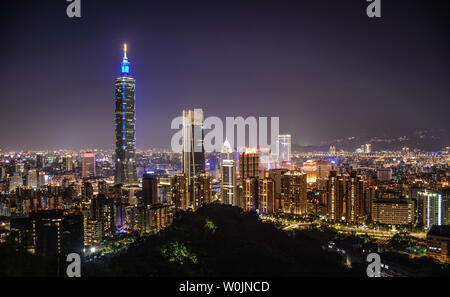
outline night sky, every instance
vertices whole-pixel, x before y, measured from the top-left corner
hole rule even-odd
[[[280,116],[280,132],[293,134],[293,143],[304,145],[347,136],[403,135],[417,129],[449,128],[450,35],[448,30],[450,9],[448,1],[418,1],[382,0],[382,19],[371,19],[366,17],[366,0],[221,1],[82,0],[82,19],[71,19],[66,16],[67,1],[63,0],[25,1],[4,2],[0,11],[1,33],[0,55],[2,66],[0,85],[0,149],[114,148],[114,80],[118,76],[124,42],[128,43],[128,55],[137,85],[137,148],[168,147],[174,131],[170,129],[171,119],[181,115],[182,109],[203,108],[206,116]]]

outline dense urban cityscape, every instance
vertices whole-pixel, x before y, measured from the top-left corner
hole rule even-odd
[[[328,152],[314,152],[300,153],[292,151],[292,139],[290,134],[278,135],[275,153],[267,149],[242,147],[234,150],[226,138],[220,153],[205,153],[202,142],[194,143],[194,138],[188,138],[181,154],[166,150],[135,151],[135,81],[131,74],[125,44],[120,76],[115,83],[116,97],[115,114],[116,150],[21,152],[0,152],[0,186],[1,242],[36,255],[49,256],[66,256],[74,252],[84,256],[88,261],[122,252],[139,237],[155,234],[170,225],[178,212],[188,211],[192,212],[211,203],[235,206],[246,212],[255,212],[262,221],[272,222],[288,232],[295,230],[333,228],[337,233],[356,236],[373,245],[372,250],[394,251],[414,258],[429,257],[443,263],[450,262],[449,236],[450,214],[450,193],[449,146],[438,152],[427,153],[404,147],[399,151],[372,152],[370,143],[361,145],[352,152],[346,152],[331,145]],[[323,247],[342,254],[345,265],[351,267],[353,261],[363,261],[357,254],[364,254],[365,244],[359,244],[349,249],[331,240]],[[203,134],[202,109],[183,111],[183,135],[196,130]],[[392,260],[383,269],[384,275],[418,275]],[[200,145],[198,150],[185,149]]]
[[[48,149],[44,135],[33,150],[37,138],[25,135],[20,143],[3,141],[22,134],[21,126],[2,115],[0,127],[9,131],[0,140],[0,277],[42,277],[207,277],[307,277],[311,276],[390,277],[450,277],[450,146],[447,129],[437,121],[428,127],[402,125],[401,134],[378,133],[374,131],[391,131],[391,126],[380,111],[398,109],[390,115],[399,122],[427,117],[430,123],[435,116],[417,109],[424,99],[419,96],[406,105],[390,106],[393,98],[370,100],[360,106],[354,101],[340,98],[335,105],[322,106],[313,99],[310,107],[292,113],[273,111],[278,99],[285,109],[301,99],[281,99],[281,93],[267,91],[274,97],[261,113],[255,106],[264,106],[263,100],[248,101],[249,110],[256,110],[250,116],[239,105],[227,118],[226,133],[216,133],[212,150],[211,124],[208,119],[221,120],[217,110],[230,102],[217,98],[201,101],[190,100],[159,102],[146,99],[147,111],[141,103],[139,67],[133,55],[140,50],[120,39],[121,55],[116,57],[114,81],[107,86],[111,92],[109,111],[101,106],[101,112],[92,112],[93,119],[111,116],[109,146],[98,146],[91,143],[96,136],[93,127],[88,140],[77,138],[78,148],[69,149],[64,141],[70,138],[70,120],[50,123],[63,126],[51,141],[60,140],[61,145]],[[179,131],[173,135],[167,133],[166,146],[138,145],[141,137],[152,138],[151,131],[168,128],[147,114],[149,105],[164,117],[176,114],[180,120]],[[326,139],[319,144],[295,139],[314,128],[331,134],[310,139]],[[365,138],[350,131],[340,134],[331,131],[333,126],[344,131],[347,124],[337,124],[336,117],[366,131]],[[83,115],[69,108],[60,117],[76,114],[75,121],[90,123]],[[443,111],[448,104],[447,84],[435,92],[444,98]],[[250,291],[258,291],[256,284],[269,289],[270,283],[259,280],[250,284]],[[25,111],[21,120],[32,128],[31,111]],[[270,138],[266,136],[267,112],[272,112]],[[88,63],[102,59],[102,54],[94,50]],[[358,119],[346,112],[352,107],[362,111]],[[365,118],[379,108],[376,122]],[[306,114],[307,128],[296,121]],[[332,118],[325,110],[341,108]],[[80,93],[96,92],[82,85]],[[188,290],[188,283],[180,285],[179,292]],[[325,88],[320,74],[317,88]],[[314,108],[314,120],[308,117]],[[197,287],[190,291],[197,292],[204,290]],[[181,142],[173,141],[178,134]],[[76,90],[66,92],[71,96]],[[170,128],[174,130],[175,118]],[[391,93],[390,86],[384,92]]]

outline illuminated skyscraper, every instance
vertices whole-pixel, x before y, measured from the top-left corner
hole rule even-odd
[[[307,175],[298,170],[292,170],[287,172],[282,176],[281,181],[281,190],[283,202],[284,202],[283,209],[284,212],[296,215],[302,215],[306,214],[307,208]]]
[[[421,208],[420,214],[420,218],[421,222],[426,228],[430,228],[434,225],[450,225],[450,206],[449,191],[441,191],[424,190],[417,193],[419,202],[417,206]]]
[[[72,156],[70,155],[68,155],[64,157],[64,169],[67,171],[72,171],[73,169]]]
[[[105,236],[112,236],[115,230],[114,211],[114,199],[109,199],[103,194],[98,194],[91,202],[90,209],[91,213],[90,217],[102,223],[102,234]]]
[[[158,180],[156,176],[150,173],[145,172],[143,176],[142,182],[143,190],[143,204],[146,206],[151,205],[155,205],[159,203],[158,194]]]
[[[14,173],[9,179],[9,191],[11,192],[13,191],[18,187],[23,185],[23,179],[20,173]]]
[[[254,148],[247,148],[239,155],[240,191],[239,206],[248,211],[252,210],[256,210],[258,206],[258,195],[259,163],[259,152]]]
[[[344,189],[343,180],[339,178],[336,171],[331,171],[327,183],[327,216],[328,220],[335,221],[340,220],[342,216],[343,212],[342,210],[343,206],[343,201]]]
[[[376,198],[375,187],[366,191],[366,182],[353,171],[349,174],[338,175],[336,171],[331,170],[327,182],[327,216],[328,220],[337,221],[345,221],[350,223],[363,222],[371,212],[371,202]]]
[[[205,153],[203,143],[203,123],[204,117],[202,109],[196,109],[194,110],[183,110],[183,173],[186,174],[189,180],[189,184],[192,184],[192,179],[196,174],[205,172]]]
[[[188,206],[193,206],[194,201],[193,194],[193,180],[194,176],[200,173],[205,173],[205,152],[203,144],[203,136],[204,138],[203,127],[204,116],[202,109],[196,109],[192,110],[183,110],[183,173],[187,176],[189,197]]]
[[[352,171],[346,182],[346,210],[345,215],[346,221],[350,223],[354,223],[364,217],[364,194],[365,184],[361,177],[357,175],[355,171]]]
[[[95,153],[91,152],[84,152],[86,153],[82,153],[82,177],[84,178],[88,177],[92,177],[96,175],[95,164]]]
[[[188,180],[186,175],[178,173],[170,177],[170,189],[172,200],[174,204],[176,209],[181,210],[185,210],[188,208],[189,204],[189,199]]]
[[[252,177],[258,177],[259,173],[259,154],[257,150],[255,149],[245,149],[245,151],[240,154],[239,157],[239,168],[240,178],[242,181],[247,178]]]
[[[279,211],[283,209],[282,203],[281,190],[281,184],[282,176],[289,170],[283,169],[272,169],[267,172],[267,177],[270,177],[274,182],[275,199],[274,206],[274,210],[272,211],[276,212]]]
[[[277,143],[278,151],[278,161],[281,166],[288,166],[288,164],[291,160],[291,137],[290,133],[285,135],[278,135]]]
[[[38,185],[37,178],[37,173],[36,169],[29,169],[26,176],[26,186],[31,187],[35,189],[36,189]]]
[[[221,192],[222,196],[222,202],[225,204],[237,206],[236,179],[236,164],[234,160],[222,160],[222,188]]]
[[[259,201],[258,199],[259,205],[259,209],[260,213],[266,214],[270,214],[274,212],[275,206],[275,184],[273,179],[269,177],[266,177],[259,181]]]
[[[308,160],[303,164],[302,171],[305,172],[307,175],[307,182],[310,183],[315,183],[317,178],[317,162],[314,160]]]
[[[230,143],[229,142],[227,138],[226,138],[221,151],[221,158],[223,159],[230,160],[232,157],[233,150]]]
[[[258,177],[248,177],[244,179],[241,179],[241,185],[242,189],[241,196],[240,207],[244,209],[246,211],[256,211],[258,208],[259,202],[258,185],[259,187],[258,181]]]
[[[208,173],[201,173],[194,176],[193,191],[193,197],[194,199],[193,204],[194,210],[209,203],[211,203],[212,199],[212,176]]]
[[[130,64],[127,58],[127,49],[125,44],[124,49],[124,56],[121,65],[121,75],[116,79],[115,86],[115,123],[116,127],[115,131],[116,135],[116,141],[115,184],[133,184],[137,183],[137,176],[135,156],[136,145],[135,132],[135,80],[130,74]]]

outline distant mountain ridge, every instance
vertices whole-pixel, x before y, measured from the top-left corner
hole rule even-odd
[[[298,144],[292,144],[292,151],[302,152],[321,151],[328,151],[331,144],[334,145],[337,151],[343,150],[346,151],[354,151],[362,145],[370,143],[371,145],[372,151],[380,151],[385,150],[394,151],[401,150],[403,147],[407,147],[411,150],[417,149],[429,152],[434,152],[442,150],[446,147],[450,146],[450,135],[443,129],[438,130],[426,130],[416,131],[409,135],[404,135],[396,137],[380,136],[382,137],[350,137],[337,139],[317,145],[302,146]]]

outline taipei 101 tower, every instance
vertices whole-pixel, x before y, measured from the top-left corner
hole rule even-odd
[[[127,47],[125,43],[124,48],[124,54],[121,66],[121,73],[115,82],[115,136],[116,134],[115,184],[121,184],[128,185],[137,183],[137,178],[135,154],[136,149],[135,126],[136,119],[135,116],[135,80],[130,74],[130,64],[127,57]]]

